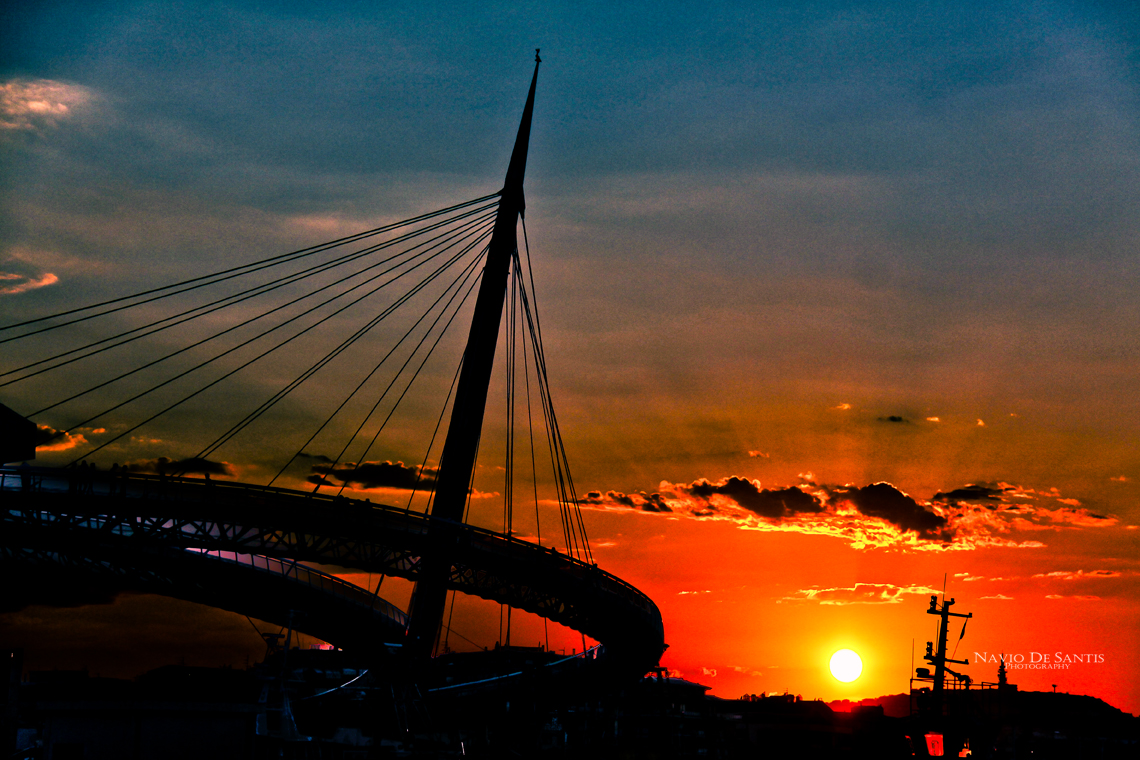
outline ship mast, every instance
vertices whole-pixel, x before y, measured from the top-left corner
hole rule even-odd
[[[934,693],[940,701],[943,693],[945,676],[947,672],[959,679],[967,678],[946,667],[946,663],[969,664],[969,660],[958,660],[950,659],[947,655],[947,641],[949,617],[972,618],[972,613],[952,613],[949,608],[956,603],[954,599],[946,600],[939,607],[937,595],[932,595],[927,614],[940,615],[940,622],[937,653],[933,651],[933,642],[927,642],[924,659],[928,662],[935,665],[934,682]]]
[[[541,61],[536,48],[535,69],[500,197],[499,205],[480,285],[448,430],[440,462],[431,514],[433,519],[429,541],[436,550],[425,553],[411,602],[407,645],[414,656],[430,656],[443,618],[451,560],[447,546],[457,538],[457,532],[447,524],[462,523],[479,444],[490,380],[502,317],[504,294],[507,286],[510,262],[517,249],[517,222],[525,207],[523,187],[538,69]]]

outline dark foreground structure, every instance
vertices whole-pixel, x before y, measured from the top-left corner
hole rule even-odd
[[[962,637],[972,613],[951,612],[956,600],[933,595],[926,613],[939,618],[937,641],[926,642],[925,662],[932,667],[918,667],[912,677],[907,709],[906,730],[910,749],[916,757],[1055,758],[1134,758],[1140,750],[1140,720],[1090,696],[1020,691],[1017,685],[1009,682],[1003,656],[999,665],[996,682],[975,682],[967,673],[954,671],[949,665],[969,665],[967,660],[953,660],[947,649],[950,618],[963,619]]]
[[[25,682],[10,682],[4,714],[6,757],[51,760],[250,758],[338,759],[501,757],[574,758],[905,758],[930,756],[923,716],[891,717],[879,706],[856,707],[852,712],[835,712],[825,703],[786,694],[726,700],[708,696],[706,686],[657,674],[631,681],[599,681],[596,653],[569,658],[537,648],[508,647],[482,652],[436,657],[432,683],[403,680],[390,668],[380,676],[343,651],[280,650],[251,670],[165,666],[131,681],[93,677],[84,671],[31,672]],[[1140,720],[1087,696],[1019,691],[1015,689],[962,691],[951,713],[968,716],[969,746],[943,744],[943,756],[993,758],[1134,758],[1140,745]],[[18,668],[19,652],[8,651],[8,661]]]
[[[824,704],[787,695],[728,701],[706,696],[707,686],[657,674],[633,680],[606,680],[594,655],[569,658],[535,648],[506,647],[486,652],[445,655],[435,659],[434,684],[403,681],[391,668],[377,676],[344,652],[321,650],[278,652],[250,671],[167,666],[130,681],[92,677],[84,671],[36,672],[9,694],[6,726],[10,757],[51,760],[84,759],[250,758],[527,757],[574,758],[909,757],[901,721],[885,717],[880,708],[837,714]]]

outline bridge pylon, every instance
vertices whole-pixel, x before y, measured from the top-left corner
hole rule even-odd
[[[517,249],[517,223],[525,207],[523,187],[538,71],[541,62],[536,52],[535,68],[500,198],[498,210],[479,289],[447,434],[442,452],[431,513],[434,518],[431,540],[437,550],[427,559],[413,593],[408,636],[409,651],[415,656],[430,657],[442,624],[446,602],[447,582],[451,569],[448,550],[459,536],[447,523],[462,523],[477,455],[500,328],[510,263]]]

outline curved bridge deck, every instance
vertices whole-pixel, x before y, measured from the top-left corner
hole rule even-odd
[[[100,558],[142,571],[151,562],[192,562],[194,553],[220,552],[333,565],[417,580],[425,556],[447,557],[450,562],[447,587],[526,610],[587,634],[604,645],[607,656],[635,670],[653,668],[664,648],[662,619],[658,608],[647,596],[615,576],[556,551],[487,530],[365,501],[241,483],[76,470],[20,467],[0,469],[0,514],[3,536],[0,542],[10,554],[52,551],[66,556]]]

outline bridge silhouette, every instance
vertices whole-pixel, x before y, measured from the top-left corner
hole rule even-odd
[[[350,651],[392,651],[412,662],[423,662],[438,647],[448,593],[478,596],[564,625],[601,642],[599,661],[621,672],[642,673],[654,667],[665,647],[661,614],[652,599],[594,563],[550,394],[528,249],[524,267],[516,232],[524,213],[523,181],[539,64],[538,57],[502,191],[305,249],[79,308],[28,318],[0,329],[0,343],[12,343],[16,365],[0,373],[0,387],[40,408],[28,415],[39,427],[8,417],[4,460],[24,460],[35,443],[87,442],[74,431],[111,429],[65,467],[0,467],[0,560],[9,570],[66,583],[77,580],[177,597],[286,625]],[[411,326],[265,485],[209,477],[225,471],[212,456],[282,405],[304,383],[359,344],[373,328],[420,305]],[[85,461],[118,453],[137,431],[185,410],[244,370],[276,360],[288,346],[305,364],[304,370],[239,419],[217,413],[219,433],[194,455],[102,470]],[[368,462],[369,455],[464,304],[477,288],[470,331],[422,465]],[[506,310],[507,449],[502,531],[467,523],[492,370]],[[537,523],[538,487],[531,396],[537,395],[561,522],[562,549],[514,537],[515,459],[530,461]],[[310,447],[372,382],[402,359],[402,363],[336,457],[310,455]],[[368,590],[316,569],[314,563],[414,581],[411,608],[406,612]],[[368,309],[375,294],[391,294],[396,286],[405,288],[341,339],[323,338],[324,354],[298,346],[319,328],[342,328],[353,308]],[[411,494],[404,508],[344,495],[394,483]],[[122,358],[156,334],[166,346],[130,366]],[[299,463],[308,463],[310,491],[276,486],[277,479],[294,477]],[[120,320],[141,314],[122,331],[93,336],[93,319]],[[515,431],[524,397],[530,446],[516,453]],[[45,399],[43,377],[52,371],[68,378],[55,398]],[[111,377],[96,377],[83,362],[110,357]],[[452,412],[438,459],[430,457],[449,405]],[[176,327],[205,324],[172,350]],[[79,335],[68,344],[56,337],[66,327]],[[347,453],[376,428],[361,454]],[[417,493],[427,502],[422,513],[411,508]],[[219,330],[221,314],[236,315]],[[178,298],[202,298],[188,305]]]

